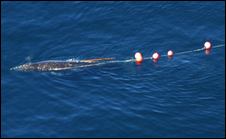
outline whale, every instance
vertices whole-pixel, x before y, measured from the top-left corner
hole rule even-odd
[[[39,61],[41,62],[29,63],[24,64],[11,68],[10,69],[10,70],[21,71],[54,71],[65,70],[75,68],[83,65],[87,65],[92,63],[96,63],[102,61],[108,61],[114,59],[112,58],[95,58],[97,59],[80,60],[71,61],[55,60]]]

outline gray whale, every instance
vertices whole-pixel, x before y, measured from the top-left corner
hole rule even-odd
[[[11,68],[10,69],[10,70],[23,71],[56,71],[70,69],[78,67],[84,65],[86,65],[100,61],[112,60],[114,58],[100,58],[96,59],[92,59],[76,61],[66,61],[54,60],[44,61],[33,63],[28,63]]]

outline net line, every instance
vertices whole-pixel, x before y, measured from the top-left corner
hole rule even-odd
[[[96,66],[112,63],[122,63],[133,62],[137,61],[133,58],[125,60],[115,60],[109,61],[98,63],[97,63],[86,65],[77,66],[76,68],[77,68],[81,67],[79,68],[85,67]],[[199,49],[185,51],[179,52],[175,52],[174,56],[175,55],[179,55],[186,54],[190,53],[197,52],[205,50],[204,46],[203,48],[197,48]],[[212,49],[219,48],[225,46],[225,44],[218,44],[220,45],[216,45],[211,48]],[[151,57],[147,57],[143,58],[143,60],[149,60],[154,58]],[[161,55],[161,57],[165,57],[168,55]]]

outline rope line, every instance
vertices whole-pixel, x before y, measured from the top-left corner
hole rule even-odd
[[[122,63],[133,62],[137,61],[133,58],[132,59],[122,60],[118,60],[108,61],[100,63],[98,63],[87,65],[82,65],[75,68],[81,67],[85,67],[96,66],[112,63]],[[177,52],[173,55],[179,55],[191,53],[193,52],[197,52],[205,50],[204,48],[200,48],[198,49],[193,50],[178,52]],[[225,46],[225,44],[218,44],[220,45],[216,45],[212,47],[212,49],[219,48]],[[147,57],[143,58],[145,60],[149,60],[154,58],[151,57]],[[160,57],[165,57],[168,55],[163,55]]]

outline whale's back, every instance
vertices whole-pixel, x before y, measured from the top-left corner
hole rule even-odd
[[[76,62],[72,62],[58,61],[43,61],[45,62],[29,63],[25,64],[12,68],[11,69],[11,70],[26,71],[54,71],[68,69],[75,67],[77,65],[78,65],[80,64]]]

